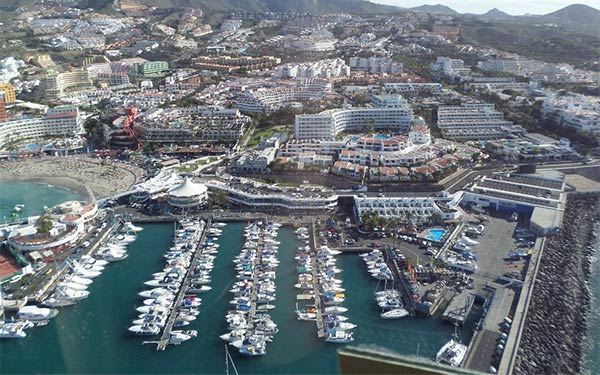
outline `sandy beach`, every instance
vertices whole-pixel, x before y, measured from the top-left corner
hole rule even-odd
[[[86,184],[91,189],[97,199],[105,197],[126,190],[141,180],[142,170],[132,165],[113,161],[104,161],[100,159],[94,159],[83,156],[69,156],[67,157],[48,157],[31,159],[4,161],[0,163],[0,180],[7,181],[30,181],[46,183],[52,185],[64,187],[87,196]]]

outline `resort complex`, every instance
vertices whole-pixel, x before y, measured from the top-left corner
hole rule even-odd
[[[263,374],[600,374],[598,346],[598,238],[600,218],[600,138],[597,45],[600,10],[578,4],[550,13],[550,4],[524,2],[512,9],[486,11],[484,1],[456,11],[442,4],[403,9],[389,1],[154,1],[12,0],[0,6],[0,348],[0,374],[76,373]]]

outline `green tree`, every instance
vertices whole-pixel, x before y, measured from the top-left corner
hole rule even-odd
[[[49,216],[48,216],[47,212],[45,212],[37,219],[36,224],[37,232],[41,234],[48,234],[53,227],[53,223]]]

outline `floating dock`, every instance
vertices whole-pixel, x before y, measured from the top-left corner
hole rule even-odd
[[[166,323],[159,341],[156,342],[158,351],[163,351],[168,344],[172,329],[176,319],[179,313],[179,309],[189,288],[192,275],[192,271],[195,267],[204,247],[203,244],[211,224],[211,220],[207,220],[197,245],[189,267],[179,290],[175,301]]]
[[[445,310],[442,316],[442,319],[456,324],[463,325],[467,318],[472,308],[473,304],[475,300],[475,295],[471,293],[461,293],[454,296]]]
[[[395,286],[396,285],[400,287],[398,288],[402,294],[405,309],[408,311],[411,317],[415,317],[416,315],[415,302],[410,291],[410,289],[402,273],[397,264],[394,260],[390,248],[385,248],[383,251],[385,261],[392,272]]]
[[[323,316],[322,311],[322,301],[319,288],[320,288],[319,278],[318,267],[316,256],[316,243],[314,221],[312,221],[310,228],[311,233],[309,242],[310,240],[311,253],[310,251],[311,259],[311,263],[313,280],[314,294],[314,298],[315,306],[317,313],[316,321],[317,329],[317,334],[319,338],[324,338],[326,334],[324,326]]]

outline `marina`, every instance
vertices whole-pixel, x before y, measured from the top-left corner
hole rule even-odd
[[[69,364],[71,371],[87,372],[97,369],[110,373],[144,373],[162,371],[185,373],[200,371],[212,373],[223,371],[223,347],[219,338],[226,328],[223,318],[230,306],[227,299],[217,298],[234,286],[231,274],[231,259],[241,251],[244,223],[232,223],[223,229],[223,234],[218,241],[220,247],[213,271],[212,290],[203,294],[202,336],[179,347],[159,353],[147,346],[140,347],[140,341],[122,333],[131,321],[131,310],[123,311],[122,306],[133,306],[139,287],[162,261],[165,250],[172,246],[173,224],[143,224],[144,229],[130,246],[128,258],[110,268],[111,277],[100,278],[90,286],[91,297],[71,308],[64,310],[45,327],[39,327],[32,338],[20,342],[17,347],[14,342],[3,342],[2,372],[11,373],[17,369],[21,373],[40,372],[41,362],[24,363],[17,360],[17,348],[23,347],[41,353],[42,359],[59,373],[67,371],[61,358],[71,356],[76,348],[80,359]],[[314,334],[314,328],[298,321],[290,309],[296,302],[294,283],[297,278],[297,271],[294,263],[295,249],[304,244],[297,239],[291,227],[281,227],[276,240],[281,242],[279,258],[281,264],[277,271],[278,285],[286,290],[278,294],[278,308],[271,310],[272,320],[278,324],[280,331],[275,338],[277,345],[270,345],[268,354],[261,361],[246,360],[235,349],[231,354],[240,373],[281,373],[293,365],[297,373],[336,373],[336,345],[329,345]],[[379,310],[372,310],[373,292],[377,282],[361,272],[357,272],[358,277],[343,280],[348,298],[345,303],[348,311],[345,315],[358,326],[356,339],[359,343],[398,348],[408,354],[416,354],[414,345],[408,345],[409,339],[418,341],[420,355],[433,356],[450,336],[453,329],[437,319],[408,321],[402,320],[384,320],[379,317]],[[168,363],[180,357],[203,351],[207,359],[201,363],[183,363],[174,372]],[[340,267],[348,272],[358,271],[365,267],[355,255],[344,255],[339,258]],[[98,360],[93,354],[96,349],[108,354],[116,346],[121,354],[115,362]],[[95,336],[104,331],[106,346],[97,347]],[[63,338],[60,345],[48,348],[45,343],[57,340],[57,334]],[[136,264],[136,272],[130,272],[128,264]],[[302,360],[309,352],[314,361]],[[62,337],[64,330],[74,333],[67,337]],[[101,314],[111,318],[98,320]],[[56,324],[63,327],[60,331],[56,331]],[[144,358],[134,363],[134,358]],[[112,301],[108,305],[102,301]],[[82,355],[89,351],[90,355]]]

